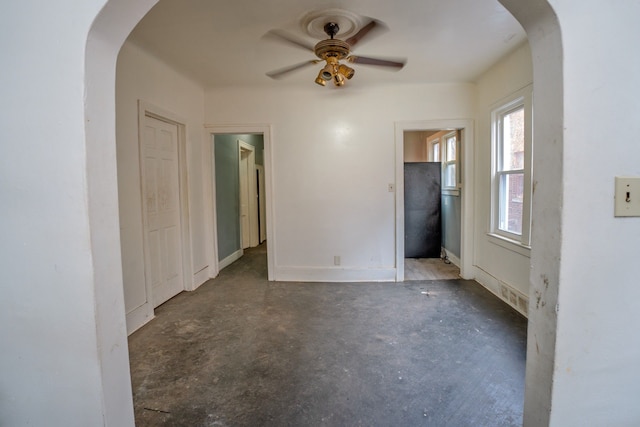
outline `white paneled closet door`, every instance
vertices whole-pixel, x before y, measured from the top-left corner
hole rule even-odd
[[[174,124],[146,116],[142,151],[143,161],[142,169],[143,201],[143,213],[145,220],[145,275],[147,283],[147,289],[151,291],[153,306],[156,307],[184,290],[182,258],[182,242],[179,182],[178,127]]]

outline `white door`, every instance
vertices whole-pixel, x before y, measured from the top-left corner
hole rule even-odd
[[[182,260],[179,183],[178,132],[177,125],[146,116],[142,152],[143,157],[142,172],[142,181],[144,200],[143,212],[145,219],[145,275],[147,287],[151,291],[153,306],[157,306],[184,290]]]
[[[239,191],[241,242],[242,249],[257,246],[259,242],[258,211],[257,183],[255,169],[255,147],[240,140],[238,141],[239,155]]]
[[[250,233],[251,227],[249,201],[250,203],[250,197],[248,173],[249,169],[249,150],[240,149],[239,176],[240,223],[241,231],[241,239],[242,249],[245,249],[251,246],[251,237]]]

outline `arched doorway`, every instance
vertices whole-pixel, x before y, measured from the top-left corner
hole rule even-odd
[[[131,30],[157,1],[151,0],[128,2],[124,0],[110,0],[97,17],[89,33],[86,52],[86,98],[85,111],[86,149],[89,167],[87,177],[92,197],[89,201],[93,257],[96,270],[94,280],[100,355],[106,424],[127,425],[133,424],[133,413],[122,409],[132,406],[128,365],[121,278],[119,274],[120,254],[118,235],[117,213],[102,209],[104,204],[117,206],[117,193],[115,151],[115,64],[120,47]],[[557,141],[536,151],[533,163],[555,159],[554,167],[546,166],[553,174],[542,177],[536,185],[536,198],[559,202],[552,204],[558,208],[543,212],[541,206],[535,207],[533,214],[534,222],[533,241],[542,241],[560,229],[561,188],[554,184],[562,173],[562,81],[561,44],[558,24],[552,11],[546,0],[524,3],[513,0],[501,1],[522,24],[527,32],[534,56],[534,81],[536,101],[535,110],[537,119],[535,130],[537,138]],[[544,292],[547,303],[545,307],[530,313],[531,321],[527,367],[527,387],[525,407],[525,421],[543,424],[549,413],[556,323],[554,309],[557,296],[559,245],[532,251],[532,292]]]

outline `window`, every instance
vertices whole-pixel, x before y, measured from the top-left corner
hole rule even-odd
[[[443,174],[442,185],[444,189],[457,189],[457,132],[455,131],[444,135],[444,157],[442,160],[442,168]]]
[[[440,143],[438,139],[437,139],[432,143],[431,148],[431,156],[430,161],[435,162],[440,162],[441,158],[440,157]]]
[[[492,114],[492,150],[493,154],[492,219],[491,233],[528,247],[530,243],[531,181],[531,162],[532,140],[531,87],[519,93],[510,101],[496,108]]]
[[[450,195],[459,195],[460,175],[460,169],[458,165],[460,158],[459,144],[460,136],[460,130],[432,130],[430,135],[427,139],[428,155],[429,162],[440,162],[442,171],[441,182],[442,193]]]

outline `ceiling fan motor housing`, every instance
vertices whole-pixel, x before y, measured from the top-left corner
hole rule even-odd
[[[339,60],[344,58],[348,56],[350,52],[350,46],[344,41],[337,39],[327,39],[319,42],[315,45],[314,50],[315,54],[321,59],[325,60],[329,57],[333,57]]]

